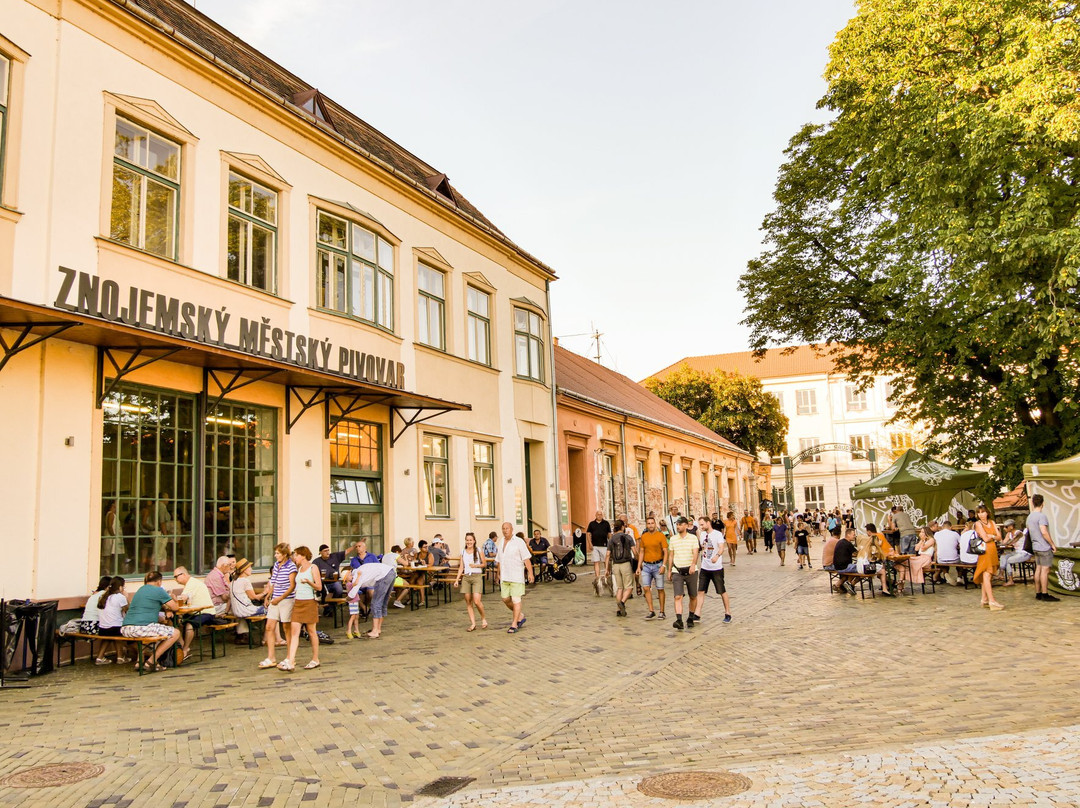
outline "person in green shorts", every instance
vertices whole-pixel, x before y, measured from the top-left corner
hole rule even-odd
[[[515,633],[525,624],[526,619],[521,610],[521,601],[525,591],[526,580],[531,584],[534,580],[530,550],[524,540],[514,535],[512,523],[504,522],[502,526],[502,539],[498,544],[496,562],[500,583],[502,599],[507,608],[513,612],[513,618],[507,633]]]

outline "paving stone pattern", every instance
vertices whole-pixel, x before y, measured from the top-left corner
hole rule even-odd
[[[934,594],[872,600],[828,593],[825,573],[777,566],[775,557],[761,552],[726,571],[735,621],[723,626],[720,599],[709,597],[702,625],[677,633],[669,597],[667,621],[645,621],[642,599],[630,601],[628,619],[616,618],[613,600],[593,596],[591,576],[541,585],[524,599],[528,623],[516,636],[505,633],[508,612],[492,595],[487,596],[491,629],[466,633],[465,609],[456,603],[411,613],[392,609],[381,640],[352,640],[324,625],[339,641],[321,652],[323,668],[289,674],[255,667],[264,654],[230,645],[227,658],[140,678],[128,669],[80,664],[35,680],[31,689],[0,691],[0,777],[32,765],[85,761],[105,765],[103,776],[72,785],[38,790],[0,788],[0,806],[140,806],[290,806],[313,801],[330,806],[608,804],[616,797],[640,805],[656,803],[635,790],[642,776],[668,770],[727,769],[748,776],[755,786],[744,794],[715,801],[719,805],[834,805],[858,802],[898,805],[1080,804],[1079,745],[1067,742],[1080,727],[1080,700],[1073,698],[1080,659],[1075,631],[1080,601],[1039,604],[1030,585],[999,590],[1003,613],[978,608],[979,591],[942,587]],[[441,776],[476,778],[450,798],[415,797],[417,789]],[[310,658],[304,643],[297,663]]]

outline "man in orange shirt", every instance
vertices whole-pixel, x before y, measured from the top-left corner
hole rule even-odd
[[[653,586],[658,594],[660,620],[665,618],[665,599],[664,580],[666,572],[670,567],[670,556],[667,539],[664,534],[657,529],[655,517],[649,516],[646,522],[646,529],[637,543],[637,560],[640,573],[640,582],[649,611],[645,619],[654,619],[656,615],[653,606]]]
[[[756,517],[748,510],[741,521],[742,530],[748,553],[752,554],[757,552],[756,547],[756,538],[758,526]]]

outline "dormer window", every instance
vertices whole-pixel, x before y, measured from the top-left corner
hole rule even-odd
[[[311,89],[295,94],[292,99],[292,102],[315,118],[324,122],[333,128],[334,125],[327,111],[324,98],[320,92],[316,89]]]

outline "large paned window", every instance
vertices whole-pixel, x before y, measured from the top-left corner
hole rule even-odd
[[[516,376],[544,382],[543,353],[543,322],[539,315],[526,309],[514,308]]]
[[[646,477],[646,467],[644,461],[638,460],[637,465],[638,489],[638,502],[640,517],[643,521],[647,516],[647,500]]]
[[[374,324],[387,330],[393,330],[393,292],[394,248],[390,243],[375,233],[355,223],[320,210],[317,215],[317,307],[338,312]]]
[[[908,449],[914,449],[914,437],[912,433],[908,432],[892,432],[890,435],[890,444],[893,451],[898,452],[902,452]]]
[[[666,464],[661,465],[662,479],[662,495],[664,512],[660,518],[667,517],[670,507],[670,466]]]
[[[606,519],[613,522],[615,518],[615,488],[614,465],[613,455],[603,455],[602,468],[606,493],[605,512]]]
[[[422,444],[425,489],[424,493],[425,516],[446,517],[450,515],[449,506],[449,486],[448,437],[434,434],[424,434]]]
[[[685,507],[684,508],[684,514],[689,519],[692,515],[691,486],[691,477],[690,470],[684,467],[682,473],[682,481]]]
[[[329,442],[331,474],[330,499],[331,526],[330,530],[331,546],[336,551],[348,544],[361,539],[366,540],[369,552],[379,555],[384,552],[381,429],[379,425],[342,419],[332,430]]]
[[[8,109],[10,89],[11,61],[0,52],[0,192],[3,188],[6,138],[6,124],[8,116]]]
[[[276,291],[277,219],[278,196],[277,192],[241,175],[230,172],[228,196],[227,275],[229,279],[272,293]]]
[[[707,516],[709,511],[708,504],[707,472],[703,471],[701,474],[701,516]]]
[[[445,335],[445,273],[420,263],[418,270],[418,311],[417,338],[420,343],[442,350],[446,348]]]
[[[857,458],[864,459],[868,458],[868,453],[871,446],[871,435],[851,435],[850,442],[852,448],[853,456]]]
[[[474,507],[474,516],[490,518],[495,517],[495,486],[494,445],[486,442],[473,442]]]
[[[151,570],[170,572],[179,564],[198,569],[193,538],[194,477],[196,465],[196,401],[194,396],[121,384],[103,403],[102,520],[101,570],[102,574],[141,576]]]
[[[221,555],[235,554],[237,558],[247,558],[257,568],[269,568],[274,562],[273,549],[277,541],[277,410],[240,403],[222,402],[205,419],[205,496],[203,552],[199,569],[210,569]]]
[[[490,338],[490,295],[469,285],[467,289],[467,320],[466,327],[467,349],[467,358],[484,365],[491,365]]]
[[[116,120],[110,223],[110,238],[171,260],[177,259],[177,236],[179,211],[181,146],[138,124],[118,116]]]

